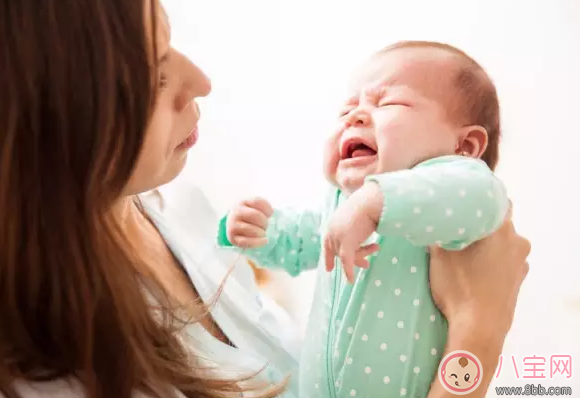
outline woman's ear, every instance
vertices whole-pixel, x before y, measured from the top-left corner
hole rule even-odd
[[[456,150],[456,154],[476,158],[481,158],[487,147],[488,143],[488,133],[484,127],[476,125],[475,125],[462,128],[459,138]]]

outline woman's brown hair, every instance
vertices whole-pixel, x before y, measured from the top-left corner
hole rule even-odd
[[[88,397],[129,397],[136,388],[157,396],[169,396],[168,386],[173,386],[189,397],[216,397],[239,396],[242,382],[215,378],[193,358],[179,342],[168,310],[162,310],[163,320],[154,318],[138,274],[139,261],[111,212],[112,205],[122,194],[138,158],[154,103],[157,72],[151,62],[151,45],[147,38],[144,7],[148,2],[137,0],[0,0],[0,392],[9,397],[19,396],[14,388],[15,381],[44,381],[67,377],[77,378],[86,389]],[[281,389],[276,387],[255,396],[274,397]],[[152,15],[156,15],[157,5],[151,1]]]

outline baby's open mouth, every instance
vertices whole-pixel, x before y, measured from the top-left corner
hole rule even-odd
[[[341,151],[341,158],[342,160],[362,157],[373,156],[377,155],[377,151],[365,143],[361,140],[353,140],[346,141],[344,144]]]

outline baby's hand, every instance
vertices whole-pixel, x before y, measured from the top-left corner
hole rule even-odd
[[[273,210],[270,204],[266,200],[259,198],[245,200],[231,210],[227,218],[226,227],[228,240],[234,245],[244,249],[261,247],[267,244],[266,231],[268,224],[268,219],[273,215]]]
[[[339,206],[331,218],[328,227],[327,234],[324,239],[324,248],[326,268],[329,272],[333,269],[335,256],[339,257],[342,263],[347,281],[354,283],[354,266],[356,265],[362,268],[367,268],[369,264],[366,257],[379,250],[379,246],[375,244],[360,247],[376,229],[381,214],[383,202],[382,195],[376,184],[367,184],[350,196],[348,200]]]

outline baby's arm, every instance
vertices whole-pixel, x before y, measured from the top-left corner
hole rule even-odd
[[[266,230],[267,244],[259,248],[247,249],[235,249],[240,251],[260,265],[267,268],[282,268],[292,276],[296,276],[303,271],[317,267],[321,249],[320,240],[321,213],[314,211],[298,211],[290,209],[275,210],[268,222],[268,226]],[[227,215],[220,220],[218,234],[218,245],[225,247],[236,247],[227,239]]]
[[[459,156],[444,156],[424,162],[412,169],[372,176],[368,176],[367,180],[377,182],[383,194],[383,210],[377,229],[378,234],[405,237],[411,242],[419,246],[429,246],[435,244],[449,250],[458,250],[490,234],[500,227],[509,207],[509,201],[504,186],[484,162],[476,159]]]

